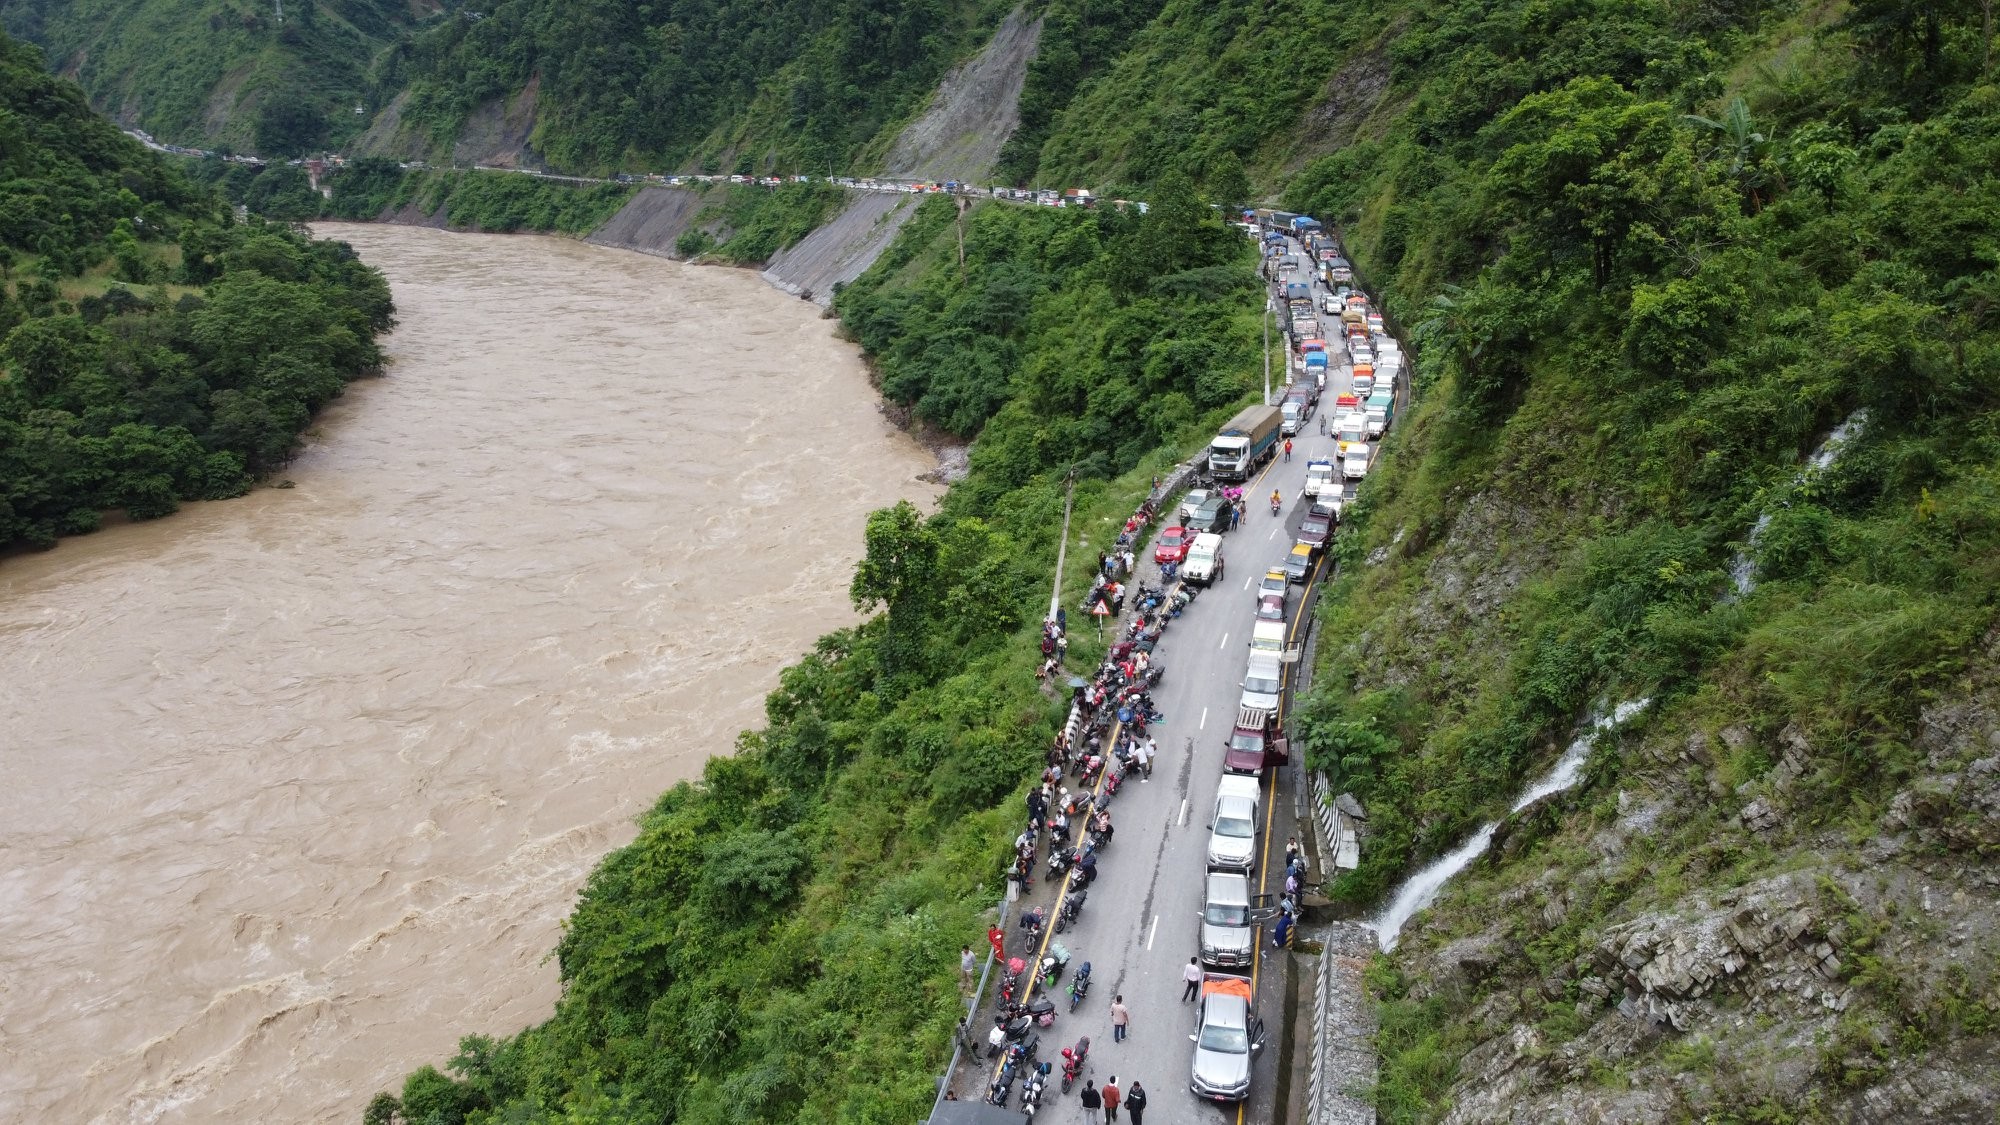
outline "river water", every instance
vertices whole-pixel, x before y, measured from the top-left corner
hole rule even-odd
[[[811,305],[777,293],[748,271],[702,268],[552,238],[459,235],[402,226],[343,226],[322,231],[348,240],[391,278],[400,315],[386,375],[356,384],[322,416],[283,488],[65,542],[53,552],[0,561],[0,856],[0,1122],[355,1122],[367,1098],[422,1061],[444,1061],[462,1032],[510,1032],[546,1016],[558,991],[550,952],[583,877],[598,857],[632,836],[631,818],[761,717],[761,696],[817,634],[854,620],[845,595],[867,510],[935,491],[916,479],[933,461],[882,418],[858,357]]]

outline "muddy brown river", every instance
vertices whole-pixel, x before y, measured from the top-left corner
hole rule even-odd
[[[382,225],[325,228],[391,278],[400,316],[386,375],[359,383],[321,417],[282,488],[64,542],[54,552],[0,560],[0,1042],[0,1122],[357,1122],[364,1101],[418,1063],[445,1061],[463,1032],[509,1033],[546,1016],[558,991],[550,952],[583,877],[601,855],[631,838],[631,818],[761,718],[761,697],[815,636],[854,619],[845,595],[867,510],[935,492],[916,478],[934,462],[880,415],[857,354],[809,304],[777,293],[748,271],[702,268],[557,239],[466,235]]]

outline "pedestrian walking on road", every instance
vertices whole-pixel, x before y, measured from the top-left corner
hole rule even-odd
[[[1202,971],[1197,957],[1190,957],[1187,968],[1183,971],[1185,984],[1182,1002],[1192,1001],[1197,997],[1202,981]]]
[[[1129,1012],[1122,1000],[1122,995],[1116,995],[1109,1009],[1114,1035],[1114,1042],[1123,1042],[1127,1035],[1129,1023]]]
[[[1123,1101],[1124,1108],[1129,1111],[1132,1125],[1143,1125],[1143,1113],[1148,1099],[1142,1084],[1135,1080],[1125,1095]]]
[[[1121,1100],[1121,1092],[1118,1086],[1116,1076],[1112,1075],[1101,1089],[1105,1124],[1110,1125],[1118,1121],[1118,1110]]]
[[[1102,1096],[1094,1087],[1091,1081],[1086,1079],[1085,1084],[1079,1096],[1081,1106],[1085,1109],[1087,1118],[1095,1115],[1091,1112],[1102,1108],[1103,1104]]]

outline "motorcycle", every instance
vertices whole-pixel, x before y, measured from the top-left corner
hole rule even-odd
[[[1086,961],[1080,967],[1069,987],[1070,1009],[1073,1013],[1087,995],[1090,986],[1091,964]],[[1087,1039],[1084,1044],[1087,1050]]]
[[[1088,1037],[1083,1037],[1072,1047],[1067,1047],[1062,1049],[1063,1068],[1060,1086],[1063,1093],[1068,1093],[1072,1085],[1082,1074],[1089,1052],[1090,1042]]]
[[[1055,932],[1060,933],[1076,922],[1087,897],[1087,892],[1080,888],[1070,892],[1064,899],[1060,908],[1055,926]]]
[[[1022,977],[1026,967],[1025,962],[1018,957],[1008,959],[1002,980],[1000,993],[1002,1004],[1012,1004],[1019,993]]]
[[[1049,875],[1051,879],[1059,878],[1071,869],[1081,853],[1077,847],[1067,847],[1052,852],[1049,859]]]
[[[1038,1110],[1041,1098],[1045,1090],[1047,1077],[1052,1068],[1050,1063],[1042,1062],[1034,1065],[1029,1072],[1023,1084],[1021,1092],[1021,1109],[1028,1119],[1032,1119]]]
[[[1066,968],[1072,955],[1065,945],[1059,942],[1053,942],[1048,953],[1041,961],[1041,983],[1043,988],[1051,990]]]
[[[1107,800],[1115,795],[1122,784],[1125,774],[1121,771],[1107,773],[1103,794]]]
[[[1085,760],[1083,773],[1079,780],[1080,784],[1087,788],[1095,784],[1097,778],[1104,768],[1105,760],[1101,754],[1093,754]]]
[[[1282,510],[1282,502],[1278,500],[1274,500],[1271,505],[1272,514],[1275,517],[1280,515]]]
[[[1056,1007],[1053,1001],[1045,997],[1038,997],[1028,1005],[1027,1013],[1037,1026],[1045,1028],[1053,1026],[1056,1015]]]

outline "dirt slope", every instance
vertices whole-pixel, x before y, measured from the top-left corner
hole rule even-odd
[[[933,179],[957,179],[982,184],[991,171],[1003,144],[1019,122],[1018,104],[1028,63],[1035,57],[1042,25],[1040,18],[1031,19],[1018,7],[1000,25],[984,50],[946,76],[927,111],[903,130],[885,158],[883,171],[888,176]]]
[[[701,197],[697,192],[673,187],[647,187],[642,189],[615,215],[584,240],[594,244],[631,250],[673,258],[675,240],[692,226],[694,218],[701,208]]]

